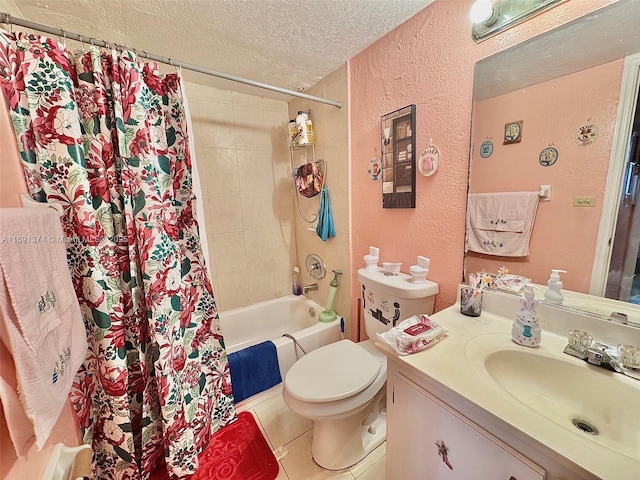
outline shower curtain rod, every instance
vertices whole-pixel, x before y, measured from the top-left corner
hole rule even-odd
[[[173,66],[179,67],[199,73],[253,86],[260,88],[317,102],[322,103],[341,108],[342,104],[341,102],[331,100],[255,81],[250,80],[235,76],[210,70],[199,66],[148,53],[145,50],[140,52],[135,49],[131,49],[137,56]],[[62,37],[71,39],[101,47],[110,47],[115,46],[122,49],[126,48],[113,42],[108,42],[63,30],[12,16],[8,13],[0,12],[0,23],[12,24]]]

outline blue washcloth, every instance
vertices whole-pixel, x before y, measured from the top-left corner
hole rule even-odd
[[[324,241],[331,237],[335,237],[335,230],[329,196],[328,186],[322,188],[319,211],[318,220],[316,231],[319,237]]]
[[[237,403],[247,398],[270,388],[282,382],[275,344],[271,341],[266,341],[261,343],[227,355],[230,370],[233,394],[235,402]]]

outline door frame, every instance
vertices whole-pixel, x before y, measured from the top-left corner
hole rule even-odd
[[[592,271],[589,293],[598,296],[604,296],[608,276],[619,206],[623,183],[623,177],[626,158],[638,97],[638,91],[640,87],[640,53],[626,57],[625,60],[615,127],[602,211]]]

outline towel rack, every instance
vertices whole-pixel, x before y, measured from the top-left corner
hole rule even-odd
[[[539,201],[550,201],[551,199],[551,185],[541,185],[539,191]]]

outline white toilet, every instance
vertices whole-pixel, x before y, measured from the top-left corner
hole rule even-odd
[[[438,286],[435,282],[413,283],[410,276],[402,273],[392,276],[385,275],[381,268],[359,269],[358,278],[361,284],[366,333],[370,339],[359,343],[344,340],[321,347],[305,355],[293,365],[285,376],[283,395],[286,405],[294,412],[314,421],[312,455],[317,464],[329,470],[340,470],[354,465],[386,439],[386,356],[375,348],[376,334],[390,329],[398,322],[418,313],[433,314],[435,296],[438,292]]]

